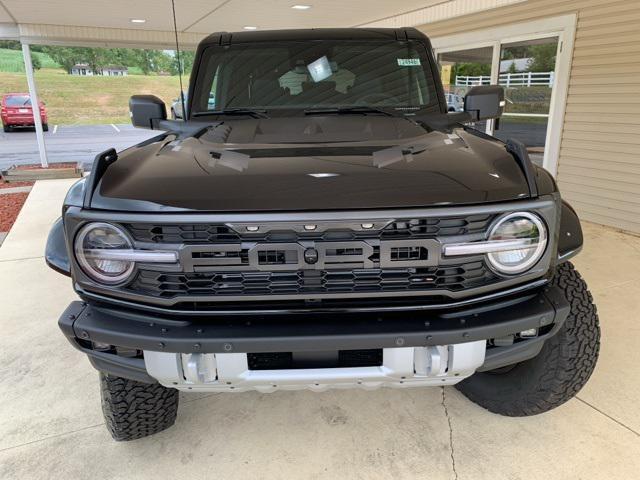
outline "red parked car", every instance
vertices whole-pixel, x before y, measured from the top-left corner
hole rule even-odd
[[[4,132],[9,132],[14,127],[34,127],[34,122],[31,101],[29,94],[23,93],[10,93],[2,96],[0,104],[0,116],[2,121]],[[48,132],[48,121],[45,106],[43,102],[39,102],[40,112],[43,130]]]

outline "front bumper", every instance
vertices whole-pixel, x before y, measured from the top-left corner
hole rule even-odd
[[[141,381],[156,382],[190,390],[197,383],[186,381],[184,368],[167,375],[166,370],[158,371],[158,363],[188,365],[190,360],[197,360],[196,371],[211,368],[212,360],[219,365],[235,355],[234,382],[246,383],[238,390],[263,386],[266,390],[274,379],[283,379],[284,369],[278,375],[253,374],[246,367],[247,353],[290,352],[317,352],[374,349],[384,349],[383,368],[388,358],[416,358],[418,350],[426,355],[441,351],[437,347],[448,346],[448,351],[455,356],[455,346],[469,344],[488,346],[478,364],[477,346],[470,350],[474,360],[444,382],[454,383],[477,370],[487,370],[533,358],[540,350],[545,340],[556,333],[569,313],[569,304],[557,288],[549,286],[512,297],[462,308],[433,311],[415,311],[345,314],[310,313],[262,316],[257,312],[252,316],[229,317],[212,315],[208,317],[162,317],[149,313],[73,301],[59,320],[60,328],[74,346],[87,354],[96,369]],[[315,369],[332,371],[298,373],[298,380],[288,386],[322,387],[328,384],[357,384],[362,377],[371,374],[372,384],[404,384],[410,370],[415,372],[418,366],[404,362],[401,368],[363,372],[359,369]],[[539,329],[539,336],[514,342],[507,346],[493,346],[493,339],[501,339],[529,329]],[[144,351],[144,358],[132,358],[118,355],[116,347],[129,351]],[[115,346],[112,353],[106,353],[95,348],[99,344]],[[245,382],[251,375],[257,383]],[[324,378],[327,382],[314,381],[313,378]]]

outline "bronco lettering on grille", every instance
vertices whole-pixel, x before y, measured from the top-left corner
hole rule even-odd
[[[327,242],[308,241],[287,243],[259,243],[245,242],[236,244],[186,245],[179,250],[180,263],[184,272],[227,271],[282,271],[391,268],[437,266],[442,244],[432,239],[421,240],[410,240]],[[311,251],[313,261],[309,261]]]

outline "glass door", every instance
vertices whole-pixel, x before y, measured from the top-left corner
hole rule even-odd
[[[546,145],[552,95],[554,86],[556,59],[558,47],[558,37],[553,37],[501,44],[499,71],[499,84],[505,88],[506,105],[504,114],[500,121],[500,128],[494,131],[494,136],[504,141],[509,138],[515,138],[527,145],[531,159],[542,166]]]
[[[465,95],[472,86],[492,84],[492,69],[494,46],[475,48],[442,52],[437,55],[447,103],[448,112],[463,111]],[[483,121],[471,125],[475,128],[490,134],[492,133],[492,122]]]
[[[498,122],[493,121],[478,123],[474,127],[503,140],[514,138],[525,143],[534,162],[541,164],[555,176],[557,171],[568,90],[571,64],[577,19],[575,14],[571,14],[459,33],[433,38],[432,43],[440,65],[440,70],[447,98],[447,108],[451,111],[462,110],[466,92],[474,85],[502,85],[505,89],[506,106],[505,113]]]

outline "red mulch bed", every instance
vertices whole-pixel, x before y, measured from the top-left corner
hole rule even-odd
[[[27,191],[22,193],[6,194],[0,196],[0,232],[9,232],[29,194]]]
[[[35,182],[29,181],[11,182],[11,183],[3,181],[0,181],[0,189],[29,186],[33,186]]]

